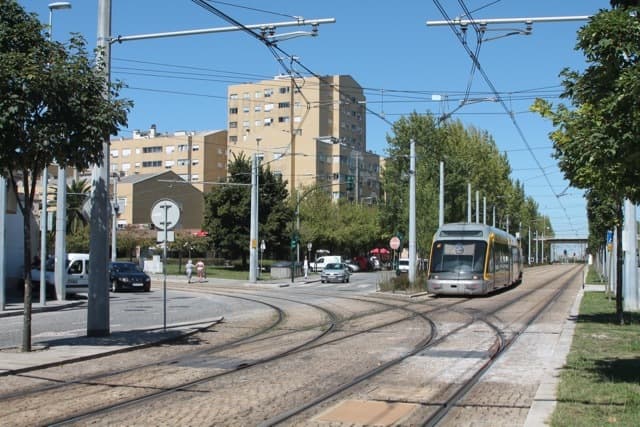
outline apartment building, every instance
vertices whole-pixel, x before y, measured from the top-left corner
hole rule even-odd
[[[367,151],[365,98],[362,87],[349,75],[297,78],[279,76],[271,80],[228,86],[228,154],[244,152],[249,157],[257,154],[263,165],[268,165],[275,174],[280,174],[287,183],[289,190],[316,185],[325,187],[335,200],[346,198],[350,200],[378,200],[380,191],[379,177],[380,171],[380,156]]]
[[[226,151],[227,131],[223,130],[198,132],[189,132],[159,133],[153,124],[148,131],[134,131],[132,139],[111,140],[110,161],[111,175],[122,177],[141,174],[154,174],[170,170],[176,173],[179,177],[192,184],[203,193],[208,192],[212,184],[226,177],[227,163],[227,155]]]

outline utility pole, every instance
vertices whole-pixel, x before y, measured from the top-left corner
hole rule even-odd
[[[91,265],[89,276],[89,284],[87,318],[87,336],[107,336],[110,332],[108,274],[107,270],[108,256],[108,247],[109,199],[108,190],[110,155],[109,149],[110,145],[109,135],[104,135],[103,144],[103,164],[93,166],[92,174],[91,210],[90,223],[90,243]],[[98,0],[98,20],[97,43],[104,66],[105,90],[104,97],[109,96],[111,42],[111,15],[112,9],[111,0]]]
[[[445,177],[444,162],[440,160],[440,180],[439,187],[440,185],[439,204],[439,228],[444,224],[444,183]]]
[[[410,139],[410,169],[409,174],[410,178],[409,201],[409,264],[408,279],[411,284],[415,283],[416,271],[416,158],[415,139]]]
[[[471,206],[472,202],[471,187],[471,183],[468,183],[467,190],[467,217],[467,222],[470,223],[472,222],[472,211]]]
[[[257,220],[258,214],[258,155],[256,152],[253,157],[252,165],[251,184],[251,209],[250,232],[250,265],[249,280],[252,284],[257,282],[257,256],[258,234]]]
[[[6,302],[5,295],[6,287],[5,280],[6,276],[5,271],[6,249],[6,230],[5,232],[6,216],[7,190],[7,181],[4,176],[0,176],[0,311],[4,311]]]

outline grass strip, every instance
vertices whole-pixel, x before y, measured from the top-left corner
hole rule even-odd
[[[558,392],[558,402],[551,421],[551,426],[640,426],[640,313],[625,313],[625,326],[617,325],[615,311],[615,300],[609,298],[602,292],[587,292],[583,297],[571,348],[566,364],[561,374]]]

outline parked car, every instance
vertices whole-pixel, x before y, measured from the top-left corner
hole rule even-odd
[[[398,264],[398,271],[401,273],[408,273],[409,269],[409,259],[407,258],[400,258]]]
[[[330,263],[326,264],[321,274],[321,283],[336,281],[343,282],[341,283],[349,282],[350,273],[348,267],[343,263]]]
[[[360,266],[357,262],[353,261],[345,261],[345,264],[349,270],[350,273],[352,273],[360,271]]]
[[[123,290],[133,290],[149,292],[151,287],[151,279],[140,267],[137,263],[131,262],[109,262],[110,291],[117,292]]]
[[[66,276],[65,293],[70,294],[88,291],[89,275],[89,254],[77,253],[68,253],[66,263],[67,270]],[[45,263],[45,278],[47,294],[55,299],[55,262],[53,258],[48,258]],[[35,264],[30,271],[33,289],[38,290],[40,286],[40,264]],[[20,281],[20,286],[24,286],[24,282]]]

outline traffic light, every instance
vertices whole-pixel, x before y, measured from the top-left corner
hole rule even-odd
[[[347,175],[346,178],[346,187],[347,191],[353,191],[354,189],[354,176],[352,175]]]
[[[291,237],[291,243],[290,241],[291,247],[291,249],[295,249],[297,246],[299,242],[299,238],[298,234],[294,232]]]

